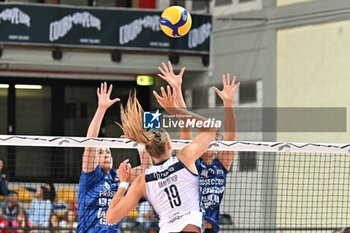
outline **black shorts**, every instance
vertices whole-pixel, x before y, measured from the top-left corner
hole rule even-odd
[[[212,229],[214,228],[207,228],[206,230],[205,228],[205,233],[217,233]]]
[[[180,231],[182,232],[169,232],[172,233],[198,233],[196,232],[192,232],[184,231],[186,232]]]
[[[196,232],[191,232],[185,231],[187,232],[179,232],[182,233],[198,233]]]
[[[194,232],[184,231],[186,232],[182,231],[180,232],[169,232],[172,233],[196,233],[198,232]]]

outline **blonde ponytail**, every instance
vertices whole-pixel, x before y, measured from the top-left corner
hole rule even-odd
[[[124,133],[125,136],[129,139],[135,142],[146,144],[151,141],[151,137],[150,137],[145,129],[143,129],[142,124],[143,110],[136,97],[136,90],[133,96],[130,92],[127,104],[125,108],[125,110],[121,104],[121,119],[122,125],[118,124],[122,129]]]
[[[130,92],[129,98],[127,104],[125,110],[121,104],[121,119],[122,125],[118,124],[122,129],[126,138],[138,143],[145,144],[146,151],[153,157],[157,157],[161,154],[165,153],[166,149],[166,144],[170,139],[168,133],[163,129],[152,129],[148,132],[142,127],[143,123],[143,110],[141,106],[136,97],[136,90],[133,96]]]

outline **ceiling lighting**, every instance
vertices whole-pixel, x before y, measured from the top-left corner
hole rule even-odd
[[[40,85],[30,85],[20,84],[16,84],[15,87],[17,89],[42,89],[42,86]]]
[[[15,87],[17,89],[42,89],[42,86],[40,85],[32,85],[20,84],[16,84]],[[9,84],[0,84],[0,88],[4,88],[8,89],[9,88]]]

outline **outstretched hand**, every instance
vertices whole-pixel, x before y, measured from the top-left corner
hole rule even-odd
[[[110,97],[113,87],[114,86],[110,85],[107,92],[107,83],[105,82],[103,83],[101,83],[101,87],[99,88],[97,88],[98,104],[99,108],[107,109],[112,105],[120,100],[121,99],[117,98],[111,100]]]
[[[160,67],[158,67],[158,70],[163,74],[158,74],[158,76],[167,82],[173,88],[177,90],[180,89],[181,91],[182,79],[183,75],[186,68],[184,67],[183,67],[178,75],[176,75],[174,74],[172,65],[170,61],[168,61],[168,64],[169,68],[164,64],[166,63],[162,63],[164,70]]]
[[[156,98],[158,103],[165,109],[174,108],[178,107],[177,106],[175,101],[176,97],[176,95],[174,89],[172,94],[169,86],[167,86],[167,94],[165,91],[163,87],[161,87],[161,89],[162,97],[159,96],[156,91],[153,91],[153,93],[155,97]]]
[[[240,85],[240,82],[239,82],[235,85],[236,76],[233,76],[233,79],[231,84],[230,82],[230,74],[225,75],[222,76],[223,82],[223,89],[224,90],[220,91],[215,87],[213,87],[213,88],[222,100],[224,104],[227,103],[233,103],[234,97],[236,91]]]

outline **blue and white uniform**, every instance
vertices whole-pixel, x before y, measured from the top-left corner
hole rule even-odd
[[[199,197],[199,182],[198,175],[193,173],[186,168],[184,164],[175,157],[172,157],[167,160],[157,164],[147,169],[145,173],[147,198],[153,207],[159,218],[159,223],[160,233],[179,232],[187,225],[191,224],[202,228],[203,220],[203,216],[200,210]]]
[[[219,224],[220,204],[222,200],[225,189],[226,181],[226,177],[228,172],[218,158],[215,158],[211,165],[206,165],[202,159],[196,160],[196,165],[199,175],[200,192],[201,204],[201,211],[203,212],[205,220],[207,220],[212,226],[214,231],[217,232],[219,231]]]
[[[79,183],[78,198],[78,217],[79,221],[77,231],[77,233],[99,233],[106,232],[119,233],[119,223],[115,224],[108,224],[106,221],[106,213],[109,205],[114,195],[117,191],[120,182],[115,169],[111,169],[109,173],[104,173],[98,165],[94,170],[88,173],[82,172]]]

